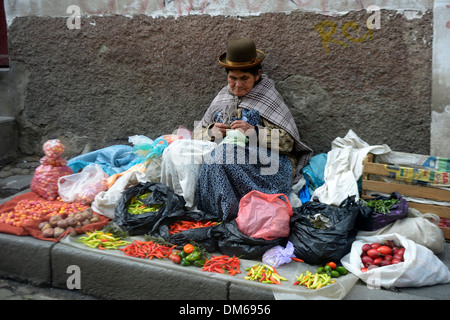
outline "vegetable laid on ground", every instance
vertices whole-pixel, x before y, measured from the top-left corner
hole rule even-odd
[[[172,254],[173,250],[176,246],[175,244],[171,246],[159,244],[153,241],[146,241],[134,240],[134,242],[129,244],[124,248],[118,249],[123,252],[128,256],[136,257],[141,258],[147,258],[150,260],[154,258],[162,259],[167,258]]]
[[[130,243],[129,241],[126,241],[119,237],[114,237],[113,233],[106,233],[102,231],[96,231],[92,232],[86,232],[86,236],[82,236],[76,241],[82,243],[92,248],[97,248],[103,250],[113,249],[117,249]]]
[[[271,284],[281,284],[281,281],[287,281],[287,279],[279,275],[275,268],[271,266],[265,264],[261,265],[258,263],[253,266],[244,270],[248,271],[247,276],[244,277],[244,279],[254,281],[259,281],[260,283]]]
[[[99,216],[96,213],[95,215],[90,207],[82,211],[70,212],[66,217],[66,213],[53,215],[46,221],[41,222],[38,227],[42,232],[42,236],[46,238],[58,238],[65,232],[71,230],[70,235],[76,235],[77,233],[74,229],[93,223],[99,222],[100,220]]]
[[[230,257],[226,255],[218,256],[213,256],[206,260],[203,266],[202,271],[215,272],[234,276],[236,274],[241,273],[240,268],[240,259],[234,256]]]
[[[317,272],[314,274],[311,272],[307,270],[305,274],[302,273],[300,276],[296,277],[296,281],[293,285],[302,285],[308,288],[309,289],[319,289],[323,287],[336,282],[336,280],[334,279],[329,275],[325,273],[321,273]]]

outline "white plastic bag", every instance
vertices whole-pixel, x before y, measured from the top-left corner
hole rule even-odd
[[[447,266],[427,248],[414,242],[399,234],[393,233],[367,237],[362,237],[358,236],[352,245],[351,252],[341,259],[342,265],[349,271],[357,276],[369,286],[374,288],[411,287],[420,287],[438,284],[450,283],[450,272]],[[400,245],[405,248],[404,261],[399,263],[372,269],[364,273],[360,271],[362,264],[360,256],[362,252],[362,246],[367,243],[382,243],[388,240],[392,240],[396,245]]]
[[[96,195],[102,191],[107,190],[108,185],[107,180],[108,176],[98,164],[88,164],[81,172],[70,175],[64,176],[58,179],[58,194],[64,202],[79,202],[88,206],[93,201]]]
[[[216,143],[200,140],[186,140],[182,139],[172,142],[164,151],[162,156],[161,173],[161,183],[165,184],[177,194],[183,196],[186,202],[186,207],[190,209],[195,206],[195,199],[197,182],[199,173],[204,157],[214,149],[217,145]]]

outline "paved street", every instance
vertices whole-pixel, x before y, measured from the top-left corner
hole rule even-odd
[[[0,279],[0,300],[96,300],[95,298],[81,294],[77,291],[66,290],[54,288],[49,288],[37,287],[30,284],[19,282],[13,280],[7,279]]]

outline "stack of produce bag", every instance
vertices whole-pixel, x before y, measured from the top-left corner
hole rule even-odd
[[[72,169],[66,165],[67,161],[60,156],[65,151],[65,147],[59,139],[47,140],[43,145],[43,148],[45,155],[40,161],[41,165],[36,168],[35,172],[30,184],[31,191],[36,193],[48,200],[54,200],[59,196],[58,191],[58,182],[59,178],[73,173]]]

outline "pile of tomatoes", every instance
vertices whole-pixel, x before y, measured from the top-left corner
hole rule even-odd
[[[180,252],[176,252],[172,253],[169,257],[171,261],[177,264],[181,264],[182,266],[186,266],[193,265],[198,267],[202,267],[205,263],[205,258],[204,258],[202,253],[195,247],[191,244],[186,244]]]
[[[393,241],[389,240],[381,244],[379,243],[363,244],[362,249],[361,259],[363,266],[360,272],[366,272],[369,270],[380,267],[400,263],[404,261],[404,256],[405,248],[396,244]]]

